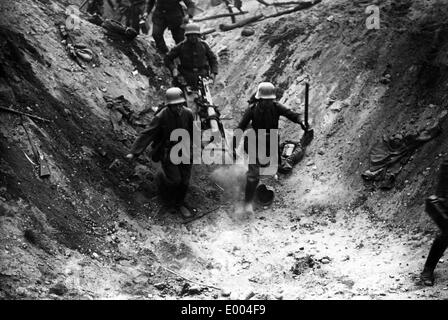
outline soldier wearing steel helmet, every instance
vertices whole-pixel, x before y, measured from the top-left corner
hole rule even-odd
[[[147,128],[142,132],[134,143],[127,158],[131,159],[139,155],[151,144],[152,149],[151,153],[153,161],[160,161],[163,172],[159,173],[158,178],[159,187],[162,197],[168,200],[168,204],[175,212],[179,212],[186,218],[192,216],[191,209],[185,203],[185,197],[188,190],[192,167],[191,162],[187,164],[182,163],[178,164],[174,164],[170,158],[170,152],[172,147],[179,142],[170,141],[171,133],[177,129],[184,129],[188,131],[190,138],[193,137],[193,114],[185,105],[186,100],[181,89],[176,87],[166,90],[166,106],[162,107],[156,114]]]
[[[250,106],[245,112],[241,120],[238,125],[238,128],[244,131],[251,124],[257,137],[258,130],[265,129],[268,133],[270,129],[278,129],[278,122],[281,115],[292,121],[299,124],[303,130],[307,129],[302,121],[300,114],[291,110],[276,100],[275,88],[273,84],[269,82],[263,82],[259,84],[256,94],[250,101]],[[249,214],[253,213],[253,207],[252,203],[255,195],[256,189],[260,179],[260,163],[257,155],[257,159],[249,164],[246,181],[244,210]],[[234,148],[238,145],[240,141],[234,141]],[[270,139],[266,139],[266,143],[269,143]],[[265,146],[268,151],[270,146]],[[257,148],[259,148],[258,141],[257,142]],[[256,154],[258,155],[258,150]]]
[[[171,71],[175,81],[183,85],[190,86],[193,90],[197,90],[199,76],[208,77],[212,78],[214,80],[218,72],[218,61],[216,56],[212,51],[207,43],[200,38],[201,34],[200,27],[198,24],[192,23],[185,26],[185,35],[186,39],[173,48],[167,55],[165,59],[165,64]],[[179,66],[176,66],[174,61],[177,57],[180,61]]]

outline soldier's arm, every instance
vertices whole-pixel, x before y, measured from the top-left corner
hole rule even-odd
[[[140,155],[147,147],[157,137],[162,133],[161,118],[158,114],[152,120],[148,127],[143,131],[141,133],[137,139],[134,143],[131,149],[130,153],[136,156]]]
[[[171,49],[165,57],[165,62],[164,60],[166,67],[168,67],[172,72],[175,67],[174,61],[180,54],[180,44]]]
[[[237,128],[242,130],[245,131],[252,119],[252,109],[250,106],[245,112],[237,127]]]
[[[187,11],[190,18],[192,18],[194,14],[195,10],[195,6],[196,6],[194,2],[191,0],[182,0],[185,4],[187,7]]]
[[[284,105],[278,102],[275,102],[280,115],[285,117],[291,121],[296,123],[301,124],[302,123],[300,114],[293,111],[288,108]]]
[[[211,73],[216,74],[218,74],[218,61],[217,57],[210,48],[208,44],[204,42],[206,48],[206,52],[208,60],[210,65],[211,71]]]
[[[155,4],[155,0],[146,0],[145,3],[145,7],[144,12],[148,14],[149,15],[153,8]]]

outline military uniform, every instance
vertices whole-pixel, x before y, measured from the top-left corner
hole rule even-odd
[[[140,28],[139,21],[140,23],[140,18],[146,11],[148,14],[150,0],[118,0],[118,9],[120,17],[119,21],[124,24],[128,27],[132,27],[138,33]]]
[[[186,84],[196,90],[199,78],[199,76],[209,77],[210,73],[217,74],[218,72],[218,61],[216,56],[205,41],[199,40],[197,43],[193,43],[187,40],[184,40],[172,49],[167,55],[164,62],[171,71],[175,68],[174,61],[178,57],[180,61],[179,72],[184,77]]]
[[[184,129],[188,131],[191,139],[193,135],[193,115],[191,111],[183,106],[180,115],[173,112],[168,105],[155,115],[148,128],[142,132],[133,145],[131,153],[135,155],[141,154],[147,147],[152,142],[152,160],[161,162],[163,172],[159,187],[164,194],[169,196],[173,206],[178,206],[182,205],[188,189],[192,166],[191,163],[187,164],[173,164],[169,156],[171,148],[178,143],[170,141],[170,135],[176,129]]]
[[[97,14],[100,16],[102,16],[104,8],[103,7],[103,0],[92,0],[87,6],[86,11],[90,14]]]
[[[152,17],[153,27],[152,35],[156,43],[157,49],[162,53],[167,53],[168,51],[163,35],[165,30],[168,28],[171,32],[176,44],[184,40],[184,31],[181,26],[184,22],[184,12],[179,0],[149,0],[147,10],[148,15],[155,5],[154,13]],[[189,12],[189,16],[192,17],[195,6],[194,2],[190,0],[183,0],[187,7]]]
[[[245,112],[238,126],[238,128],[244,131],[248,126],[251,123],[257,137],[256,142],[257,149],[259,148],[258,143],[258,129],[266,129],[267,131],[271,129],[278,129],[278,124],[280,116],[283,116],[296,123],[301,123],[301,119],[300,114],[292,111],[282,104],[273,100],[253,100],[255,101]],[[260,170],[260,162],[257,155],[257,159],[251,159],[250,163],[248,167],[246,188],[245,193],[245,201],[250,202],[253,200],[256,188],[259,182]],[[269,134],[266,138],[266,150],[269,151],[270,149],[269,143],[270,139]],[[245,146],[246,152],[247,150],[247,146]],[[266,156],[270,156],[268,152]],[[234,142],[235,145],[238,142]]]

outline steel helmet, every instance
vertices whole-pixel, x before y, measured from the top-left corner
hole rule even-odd
[[[185,30],[184,34],[187,35],[192,34],[201,35],[201,33],[200,26],[198,24],[194,23],[190,23],[185,26]]]
[[[256,94],[255,97],[257,99],[275,99],[276,97],[275,92],[275,88],[273,84],[269,82],[263,82],[258,85],[258,89]]]
[[[177,87],[173,87],[166,90],[166,100],[168,105],[177,104],[186,102],[186,101],[183,95],[183,91],[179,88]]]

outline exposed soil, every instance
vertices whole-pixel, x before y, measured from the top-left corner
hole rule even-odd
[[[303,161],[287,176],[262,178],[277,192],[273,206],[256,208],[254,217],[236,215],[244,184],[245,167],[195,165],[189,200],[204,217],[188,223],[179,217],[165,213],[154,183],[157,165],[144,156],[132,163],[124,157],[138,132],[153,116],[152,108],[162,102],[164,91],[170,84],[169,75],[149,36],[140,36],[132,43],[108,38],[101,28],[83,20],[74,38],[94,49],[97,58],[83,70],[67,55],[55,24],[65,19],[66,2],[29,0],[1,2],[0,41],[0,104],[49,119],[49,123],[0,112],[0,297],[4,299],[319,299],[445,299],[448,294],[448,273],[442,259],[436,270],[436,286],[427,288],[417,279],[437,228],[424,212],[424,199],[433,193],[438,169],[447,148],[447,123],[442,123],[442,134],[418,148],[397,177],[393,190],[385,191],[363,181],[360,174],[368,168],[369,151],[384,134],[404,133],[431,125],[446,107],[448,79],[448,5],[441,1],[377,1],[381,9],[381,29],[367,31],[365,9],[372,1],[326,0],[310,9],[255,24],[253,37],[240,36],[241,29],[211,34],[207,39],[215,53],[229,51],[220,60],[220,72],[212,93],[228,128],[235,127],[259,81],[273,81],[283,95],[280,101],[303,113],[303,78],[310,76],[310,118],[316,134]],[[114,130],[105,98],[122,95],[130,102],[136,123],[123,119],[119,130]],[[42,179],[27,157],[34,158],[22,121],[50,165],[51,177]],[[302,133],[299,127],[282,120],[282,138],[298,139]],[[274,9],[261,7],[255,0],[243,4],[251,12]],[[208,7],[203,16],[224,11],[222,6]],[[229,18],[205,23],[205,27],[215,26]]]

